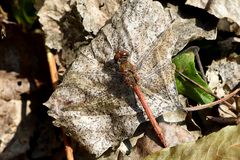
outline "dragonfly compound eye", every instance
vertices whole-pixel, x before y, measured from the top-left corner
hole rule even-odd
[[[128,58],[129,54],[127,51],[122,50],[118,50],[117,52],[116,50],[116,53],[114,57],[115,62],[118,62],[123,60],[124,58],[126,60]]]

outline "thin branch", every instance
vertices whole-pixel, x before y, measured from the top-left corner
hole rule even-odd
[[[198,53],[200,49],[198,46],[192,46],[188,48],[181,52],[184,52],[182,53],[193,52],[194,53],[195,59],[197,63],[201,73],[202,77],[206,83],[207,81],[207,79],[206,79],[204,71],[202,65],[200,57]]]
[[[200,70],[202,77],[203,78],[206,83],[207,81],[203,68],[199,54],[199,47],[195,46],[193,46],[193,52],[196,58],[196,61]],[[190,48],[192,48],[191,46]]]
[[[207,93],[213,96],[218,99],[222,99],[220,98],[209,90],[205,88],[201,85],[196,82],[188,77],[182,73],[178,71],[176,71],[176,72],[189,81],[195,85],[203,90]],[[233,109],[234,108],[231,104],[226,101],[221,102],[226,105],[230,108]]]
[[[49,67],[51,78],[53,89],[55,89],[57,85],[58,79],[58,75],[56,63],[54,55],[50,52],[48,50],[47,56]]]
[[[67,137],[63,131],[62,133],[63,139],[65,147],[66,156],[67,160],[74,160],[73,151],[72,147],[70,146],[69,141]]]
[[[236,94],[240,91],[240,88],[237,89],[231,93],[216,101],[206,104],[193,107],[190,107],[184,108],[184,110],[189,111],[196,111],[204,109],[209,108],[218,104],[223,103],[221,102],[225,101],[230,98]]]

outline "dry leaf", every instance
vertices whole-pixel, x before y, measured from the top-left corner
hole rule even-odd
[[[209,13],[219,18],[219,19],[223,19],[228,18],[229,23],[233,23],[231,21],[235,22],[239,26],[236,26],[229,24],[230,26],[229,30],[232,30],[233,31],[237,29],[238,35],[240,31],[239,27],[240,25],[240,9],[239,11],[240,5],[240,1],[238,0],[230,0],[232,1],[226,0],[187,0],[186,3],[186,4],[190,5],[207,10]],[[221,23],[224,23],[222,20]],[[231,29],[231,27],[235,27],[233,28]]]
[[[26,152],[30,147],[30,138],[33,134],[34,129],[34,125],[35,119],[31,116],[29,116],[30,109],[29,104],[30,106],[30,101],[26,101],[26,112],[28,113],[25,113],[28,118],[23,119],[25,120],[23,123],[22,119],[25,118],[21,116],[24,114],[22,113],[23,107],[22,109],[23,101],[21,100],[17,100],[5,101],[0,99],[0,116],[1,120],[0,123],[1,127],[0,132],[0,142],[1,140],[0,150],[1,154],[0,155],[0,159],[8,160],[18,156]]]
[[[80,41],[84,38],[83,32],[87,32],[92,33],[96,35],[100,29],[104,26],[106,21],[109,20],[116,11],[120,6],[121,1],[117,0],[92,0],[88,1],[82,0],[46,0],[43,6],[38,13],[40,23],[43,24],[43,29],[46,34],[46,44],[49,48],[53,48],[58,50],[62,49],[64,45],[72,43],[73,38],[75,43]],[[66,43],[66,39],[68,40]]]
[[[18,78],[19,74],[15,72],[9,72],[11,73],[4,71],[0,71],[0,91],[1,89],[0,99],[8,100],[15,99],[19,99],[20,101],[22,93],[26,93],[30,92],[30,84],[28,79],[26,78]]]
[[[238,63],[237,59],[240,59],[238,58],[233,58],[236,60],[229,60],[226,58],[225,58],[218,61],[213,61],[211,65],[209,66],[207,71],[206,74],[207,77],[209,82],[209,86],[217,95],[217,96],[221,97],[225,95],[224,88],[225,87],[230,88],[228,89],[233,90],[238,84],[240,80],[239,69],[240,71],[240,66]]]
[[[146,121],[142,108],[132,91],[124,85],[120,75],[117,74],[116,65],[113,61],[114,51],[118,49],[123,49],[128,50],[131,55],[129,60],[137,66],[141,81],[140,85],[155,116],[157,117],[164,113],[176,110],[179,106],[174,78],[174,68],[171,62],[171,57],[184,47],[193,38],[205,37],[209,39],[215,38],[215,31],[211,30],[207,31],[195,25],[195,19],[183,19],[177,15],[177,8],[165,10],[159,2],[144,0],[142,1],[134,0],[125,2],[120,10],[119,9],[108,24],[103,27],[96,38],[92,40],[91,44],[78,50],[79,55],[66,74],[62,83],[56,90],[46,104],[50,108],[49,115],[55,118],[54,124],[64,129],[70,136],[76,140],[91,153],[99,156],[110,147],[116,148],[122,140],[131,137],[140,123]]]
[[[0,132],[0,151],[1,153],[12,139],[16,133],[18,125],[20,124],[21,120],[21,114],[22,110],[21,105],[22,107],[22,101],[20,100],[13,100],[7,101],[0,99],[0,119],[1,117],[0,123],[1,127]],[[29,106],[30,102],[28,101],[27,100],[26,106],[27,114],[29,114],[30,110]],[[22,149],[23,147],[25,152],[28,148],[29,148],[28,143],[26,147],[25,145],[24,148],[22,144]]]
[[[240,78],[239,70],[240,70],[239,60],[239,56],[235,56],[235,57],[224,58],[220,60],[217,61],[213,61],[211,65],[208,68],[207,73],[206,71],[206,76],[209,82],[209,86],[212,91],[215,92],[218,97],[222,97],[229,93],[230,92],[239,84]],[[235,113],[234,113],[227,107],[223,104],[219,107],[220,116],[225,117],[237,117]],[[232,105],[236,107],[236,103]]]
[[[150,156],[147,157],[146,160],[160,160],[158,159],[165,160],[173,159],[176,160],[191,160],[202,159],[206,160],[221,159],[227,159],[236,160],[240,159],[239,149],[240,139],[239,133],[240,131],[240,125],[236,126],[230,126],[226,127],[219,131],[215,133],[213,133],[200,139],[195,143],[194,142],[188,143],[174,147],[170,148],[167,148],[155,153]]]

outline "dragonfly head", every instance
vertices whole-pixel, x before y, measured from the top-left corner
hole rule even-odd
[[[116,63],[120,63],[126,61],[127,61],[128,57],[129,57],[129,53],[127,51],[123,50],[117,50],[115,53],[114,60]]]

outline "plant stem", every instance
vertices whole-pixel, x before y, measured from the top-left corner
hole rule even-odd
[[[209,108],[218,104],[223,103],[221,102],[225,101],[230,98],[236,94],[240,91],[240,88],[237,89],[231,93],[216,101],[206,104],[193,107],[190,107],[184,108],[184,110],[189,111],[196,111],[204,109]]]
[[[67,137],[63,131],[62,134],[64,143],[66,156],[67,160],[74,160],[73,151],[72,147],[70,146],[69,141],[67,138]]]

